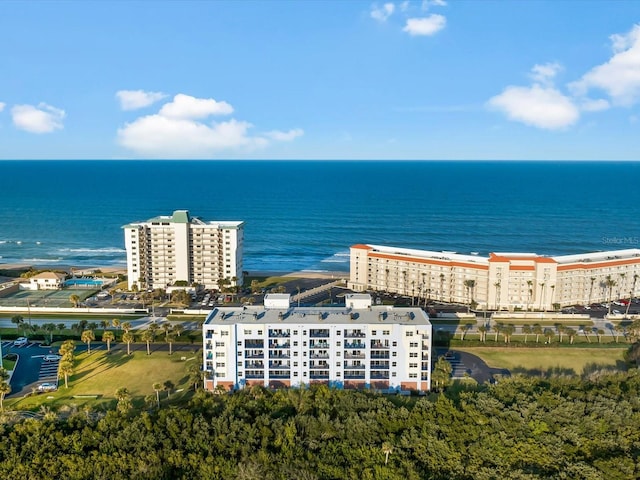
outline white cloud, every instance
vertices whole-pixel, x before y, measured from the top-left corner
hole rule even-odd
[[[291,141],[298,137],[302,136],[304,133],[303,129],[292,129],[286,132],[278,131],[276,130],[265,133],[266,136],[274,140],[279,141]]]
[[[447,5],[446,1],[444,0],[423,0],[422,4],[422,8],[423,10],[427,10],[431,7],[433,6],[442,7]]]
[[[540,65],[538,64],[535,64],[530,75],[534,82],[539,83],[545,85],[551,85],[555,76],[562,70],[562,66],[557,63],[548,63]]]
[[[403,12],[407,11],[409,7],[410,2],[408,0],[404,0],[400,5],[400,10]]]
[[[285,132],[275,130],[262,135],[250,135],[252,126],[249,122],[232,119],[226,121],[205,123],[204,119],[216,115],[229,114],[233,112],[232,106],[225,102],[219,102],[212,99],[202,99],[178,93],[172,100],[161,107],[158,113],[140,117],[118,129],[117,140],[120,145],[141,155],[153,158],[211,158],[220,152],[233,150],[250,151],[268,146],[271,141],[290,141],[303,134],[302,129],[295,129]]]
[[[580,102],[580,107],[581,111],[594,112],[606,110],[610,108],[610,104],[607,100],[603,99],[591,99],[583,98]]]
[[[427,17],[419,18],[409,18],[403,30],[404,31],[413,36],[430,36],[435,34],[444,28],[446,24],[446,19],[444,16],[437,14],[432,14]]]
[[[380,22],[385,22],[393,13],[395,9],[394,3],[385,3],[382,7],[378,7],[378,6],[374,4],[370,13],[371,17],[376,20]]]
[[[636,24],[629,33],[622,35],[617,34],[610,37],[614,54],[606,63],[594,67],[579,80],[569,85],[573,93],[579,96],[584,95],[591,89],[600,89],[609,95],[613,104],[624,106],[631,106],[640,100],[640,24]]]
[[[211,115],[227,115],[233,113],[233,107],[225,101],[218,102],[213,99],[202,99],[183,94],[177,94],[172,101],[164,105],[159,112],[162,116],[175,118],[190,119],[200,119],[205,118]]]
[[[16,128],[33,133],[49,133],[63,128],[62,120],[66,117],[65,111],[41,102],[37,107],[32,105],[16,105],[11,110],[13,122]]]
[[[505,114],[509,119],[539,128],[553,130],[565,128],[575,123],[579,118],[580,114],[578,109],[570,99],[554,88],[535,84],[530,87],[523,87],[509,86],[500,94],[489,99],[488,106]]]
[[[5,103],[1,102],[0,103],[0,111],[1,113],[4,109],[6,105]]]
[[[158,101],[168,96],[166,94],[159,92],[146,92],[142,90],[121,90],[116,93],[116,96],[120,102],[121,110],[135,110],[149,106]]]

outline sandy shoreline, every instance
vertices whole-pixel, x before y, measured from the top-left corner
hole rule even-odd
[[[13,270],[33,268],[37,270],[64,270],[68,272],[72,271],[76,275],[92,275],[96,270],[108,274],[127,274],[126,267],[106,267],[96,266],[92,267],[84,266],[56,265],[41,265],[19,264],[0,264],[0,270]],[[272,276],[319,279],[318,278],[334,279],[348,278],[348,272],[332,271],[321,272],[317,271],[269,271],[251,270],[247,272],[250,277],[261,276],[267,277]]]

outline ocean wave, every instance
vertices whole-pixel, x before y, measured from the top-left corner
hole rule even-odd
[[[64,259],[61,257],[57,257],[59,258],[25,258],[21,259],[21,262],[46,263],[51,263],[60,262]]]
[[[349,263],[349,260],[343,260],[331,258],[327,259],[321,260],[321,263]]]
[[[58,251],[68,253],[126,253],[125,249],[113,247],[106,247],[102,248],[64,248],[58,249]]]

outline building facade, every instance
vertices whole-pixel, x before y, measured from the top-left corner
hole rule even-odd
[[[479,309],[506,310],[551,310],[557,307],[580,304],[585,305],[640,295],[640,249],[632,249],[550,257],[541,256],[533,253],[492,253],[487,257],[446,252],[425,251],[373,245],[353,245],[350,251],[350,287],[356,291],[373,290],[393,292],[422,299],[456,303],[475,304]]]
[[[216,388],[235,389],[258,385],[269,388],[296,387],[317,383],[322,383],[339,388],[371,388],[386,391],[428,391],[430,386],[432,327],[425,312],[418,308],[402,308],[372,306],[370,295],[354,294],[345,296],[348,307],[290,307],[289,294],[273,300],[266,295],[265,306],[225,307],[213,309],[203,325],[203,362],[205,373],[205,388],[212,390]]]
[[[206,222],[196,217],[192,217],[187,210],[177,210],[170,216],[161,216],[142,222],[132,223],[124,226],[125,246],[127,254],[127,267],[129,288],[160,288],[164,289],[178,281],[185,281],[189,285],[196,283],[205,287],[218,289],[224,281],[228,286],[242,285],[243,233],[244,223],[240,221]]]

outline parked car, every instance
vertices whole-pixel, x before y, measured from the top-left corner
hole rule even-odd
[[[45,392],[56,391],[58,386],[54,383],[50,383],[46,382],[48,383],[43,383],[39,385],[38,384],[37,390],[40,392]]]
[[[44,361],[47,362],[52,362],[59,361],[61,358],[61,356],[56,354],[49,354],[44,356]]]
[[[25,337],[18,337],[13,343],[14,346],[23,346],[28,344],[28,339]]]

